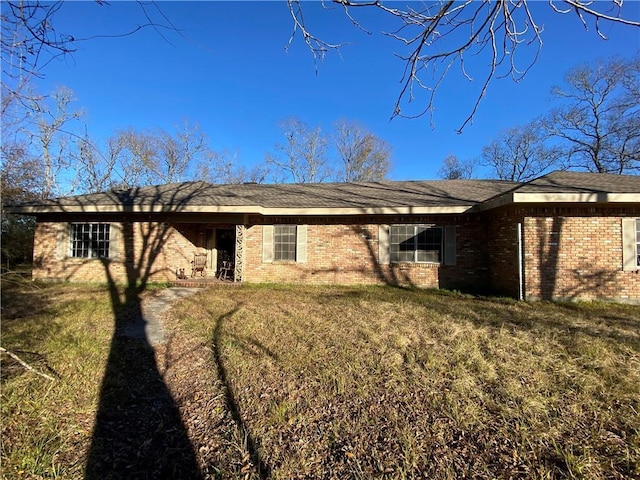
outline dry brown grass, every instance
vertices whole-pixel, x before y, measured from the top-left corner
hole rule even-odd
[[[622,305],[525,303],[434,292],[378,288],[255,287],[211,292],[198,296],[181,309],[180,324],[213,345],[227,382],[243,423],[255,443],[258,455],[272,478],[627,478],[640,475],[640,308]]]
[[[385,288],[247,286],[240,288],[206,290],[175,305],[166,318],[168,344],[155,351],[159,370],[181,414],[204,478],[596,478],[635,478],[640,477],[640,307],[603,304],[520,303],[505,299],[484,299],[449,293]],[[3,289],[2,345],[25,353],[25,358],[42,371],[54,370],[61,378],[53,383],[26,371],[2,356],[2,474],[4,478],[82,478],[113,328],[113,318],[106,289],[99,287],[25,284]]]

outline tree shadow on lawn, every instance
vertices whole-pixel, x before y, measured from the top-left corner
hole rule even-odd
[[[124,330],[135,320],[143,317],[138,292],[130,292],[124,296],[129,299],[114,310],[116,330],[113,336],[100,394],[100,401],[96,417],[92,441],[85,472],[87,479],[155,478],[180,479],[202,479],[198,463],[179,410],[158,369],[154,350],[146,337],[141,339],[126,337]]]
[[[239,432],[243,436],[244,446],[259,477],[264,480],[271,477],[271,469],[261,456],[259,448],[244,419],[230,381],[227,369],[224,364],[221,348],[223,340],[223,324],[242,308],[241,304],[224,314],[216,317],[213,312],[209,312],[210,318],[216,318],[212,338],[214,360],[219,379],[223,386],[226,405]],[[277,356],[259,342],[248,337],[232,335],[230,339],[237,342],[246,353],[252,356],[257,356],[256,349],[277,361]]]

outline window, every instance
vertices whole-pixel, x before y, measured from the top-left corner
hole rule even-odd
[[[262,249],[262,262],[269,263],[280,261],[303,263],[307,262],[307,225],[263,225],[262,230],[262,238],[263,242]]]
[[[390,236],[389,240],[390,250],[390,261],[395,263],[400,262],[431,263],[440,263],[442,259],[442,227],[436,227],[424,225],[392,225],[390,228]]]
[[[109,256],[110,230],[110,224],[105,224],[75,223],[70,225],[70,256],[78,258],[100,258]]]
[[[295,225],[274,225],[274,261],[296,261],[297,230]]]

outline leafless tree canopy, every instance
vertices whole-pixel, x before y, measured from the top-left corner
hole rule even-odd
[[[276,183],[286,182],[305,183],[332,181],[354,182],[383,180],[390,171],[391,147],[384,141],[355,121],[341,120],[336,123],[333,132],[325,134],[320,127],[312,127],[296,118],[289,118],[280,124],[286,141],[275,145],[275,153],[268,153],[265,157],[265,166],[269,179]]]
[[[290,118],[281,122],[281,128],[285,139],[285,143],[276,143],[276,154],[266,154],[266,163],[272,167],[277,177],[279,172],[285,175],[281,178],[276,178],[276,181],[285,181],[288,177],[296,183],[305,183],[324,182],[332,176],[332,170],[328,160],[327,153],[328,141],[320,127],[311,127],[296,118]]]
[[[501,132],[496,139],[482,149],[482,156],[483,164],[489,168],[493,177],[505,180],[525,182],[547,172],[555,166],[559,166],[561,153],[558,148],[554,148],[545,144],[545,134],[543,126],[539,120],[526,125],[507,129]]]
[[[552,94],[563,102],[563,106],[551,111],[546,121],[548,131],[555,139],[562,150],[566,168],[577,168],[602,173],[634,173],[640,171],[640,57],[630,60],[626,60],[614,58],[591,65],[584,65],[571,69],[565,77],[565,86],[554,87]]]
[[[350,182],[377,181],[386,178],[389,173],[390,167],[391,147],[385,142],[356,122],[341,120],[336,124],[335,145],[341,164],[337,173],[337,179],[341,181]]]
[[[196,126],[185,122],[172,133],[165,130],[142,131],[130,128],[118,132],[109,138],[105,149],[101,149],[88,139],[81,139],[77,160],[82,166],[77,173],[87,179],[82,182],[83,190],[100,191],[116,187],[128,187],[179,182],[192,179],[199,164],[208,164],[213,154],[209,149],[207,136]]]
[[[473,161],[465,161],[459,160],[457,156],[450,154],[444,159],[440,168],[438,171],[438,176],[443,179],[449,180],[470,179],[473,177],[474,163]]]
[[[447,0],[419,3],[384,2],[380,0],[333,0],[356,27],[366,31],[367,26],[357,21],[356,10],[363,8],[376,8],[389,17],[389,29],[382,33],[396,39],[406,53],[398,54],[406,63],[401,78],[401,85],[392,116],[417,117],[433,113],[436,95],[440,86],[452,69],[459,69],[468,80],[479,78],[481,86],[476,100],[460,127],[460,131],[472,120],[492,80],[498,77],[510,77],[515,81],[522,79],[536,62],[542,45],[542,27],[537,23],[531,8],[532,0],[489,0],[485,1],[467,0],[461,1]],[[575,16],[586,28],[593,28],[598,35],[605,38],[601,25],[612,22],[639,28],[640,20],[622,16],[622,0],[549,0],[548,5],[559,15]],[[316,60],[321,59],[330,51],[342,47],[342,43],[330,43],[308,30],[303,13],[303,3],[299,0],[287,0],[293,21],[291,41],[300,34]],[[486,59],[487,68],[480,72],[468,70],[465,60],[473,56],[479,56]],[[426,90],[427,100],[415,107],[416,95],[419,90]]]

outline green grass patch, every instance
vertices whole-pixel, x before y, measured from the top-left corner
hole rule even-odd
[[[27,370],[6,354],[2,354],[2,478],[81,478],[87,446],[90,439],[98,393],[113,329],[113,317],[106,289],[97,287],[60,285],[13,281],[2,284],[2,345],[41,372],[57,378],[52,381]]]

